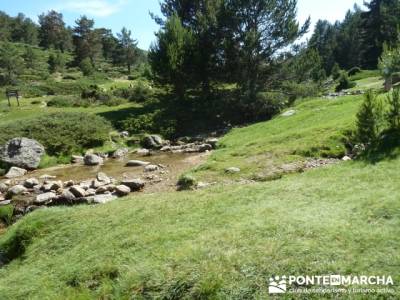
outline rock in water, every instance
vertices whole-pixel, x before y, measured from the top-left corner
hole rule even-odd
[[[147,165],[144,169],[145,172],[153,172],[158,170],[160,168],[156,165]]]
[[[107,184],[111,183],[111,179],[104,173],[103,172],[99,172],[96,177],[98,181],[103,182],[101,183]]]
[[[45,154],[45,150],[43,146],[35,140],[26,138],[14,138],[6,143],[3,147],[0,148],[0,161],[10,164],[17,167],[28,169],[35,169],[40,165],[41,157]]]
[[[147,162],[138,160],[131,160],[127,162],[126,166],[131,167],[136,167],[149,165],[151,163]]]
[[[142,142],[144,147],[148,148],[149,149],[160,149],[163,145],[163,141],[161,137],[157,135],[149,135],[145,137]]]
[[[103,164],[103,158],[100,157],[100,156],[93,154],[86,154],[84,158],[84,164],[89,166],[93,166]]]
[[[147,156],[151,155],[150,150],[144,148],[142,149],[138,149],[136,152],[137,154],[143,156]]]
[[[129,149],[125,148],[120,148],[122,149],[117,149],[112,155],[113,158],[121,158],[127,155],[129,151]]]
[[[10,169],[5,176],[5,177],[10,179],[19,177],[24,176],[27,172],[27,170],[21,168],[15,167],[11,167]]]

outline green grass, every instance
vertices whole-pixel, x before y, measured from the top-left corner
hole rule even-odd
[[[218,150],[214,152],[206,163],[193,171],[194,175],[200,179],[208,181],[217,180],[223,176],[227,167],[238,167],[243,171],[230,177],[237,178],[250,178],[263,179],[274,178],[276,174],[281,172],[282,165],[305,160],[309,157],[336,157],[341,158],[346,154],[343,142],[343,133],[347,130],[353,129],[355,121],[355,115],[361,102],[362,96],[348,96],[336,100],[314,99],[302,101],[293,107],[297,114],[289,117],[278,116],[271,121],[255,124],[247,127],[234,129],[220,141]]]
[[[11,121],[12,122],[20,120],[22,121],[27,118],[35,117],[56,112],[82,112],[94,114],[104,114],[108,113],[117,112],[121,110],[127,110],[136,108],[141,106],[134,103],[130,103],[124,104],[117,106],[108,106],[80,107],[64,107],[60,108],[54,107],[43,107],[41,103],[45,98],[32,98],[28,99],[22,99],[20,108],[13,100],[11,108],[9,108],[6,100],[0,101],[0,125]],[[36,104],[32,104],[33,101]],[[46,99],[47,101],[50,97]]]
[[[381,299],[400,297],[399,279],[400,251],[400,207],[398,187],[400,180],[400,160],[394,151],[389,157],[382,156],[373,163],[354,161],[285,176],[278,180],[241,185],[218,184],[203,190],[144,195],[138,194],[102,206],[82,206],[70,208],[54,208],[36,211],[9,228],[0,239],[0,248],[3,256],[12,260],[0,270],[0,299],[264,299],[268,298],[268,278],[273,275],[390,275],[394,278],[396,295],[381,295]],[[233,130],[220,141],[220,149],[213,153],[206,164],[191,172],[196,179],[220,181],[261,176],[267,178],[284,164],[305,160],[309,156],[343,156],[343,132],[354,127],[355,116],[362,96],[350,96],[332,100],[314,99],[301,101],[294,106],[296,114],[290,117],[278,116],[271,121]],[[236,175],[225,175],[224,168],[232,166],[240,167],[242,172]],[[352,299],[375,299],[380,295],[364,295],[343,296]],[[295,297],[306,299],[322,299],[320,294]],[[324,298],[336,298],[325,294]],[[288,295],[282,299],[293,299]]]
[[[6,299],[87,299],[91,298],[142,299],[158,298],[167,299],[246,299],[267,297],[267,280],[272,274],[317,275],[330,274],[377,275],[392,275],[395,282],[399,282],[398,266],[400,262],[400,223],[398,193],[400,160],[381,162],[375,165],[353,162],[288,176],[278,181],[226,188],[221,186],[202,191],[136,196],[102,206],[65,209],[49,209],[33,213],[11,228],[0,242],[2,248],[25,245],[25,252],[0,271],[0,294]]]
[[[361,79],[356,81],[356,86],[349,90],[367,90],[371,89],[382,90],[384,86],[384,78],[383,80],[381,76],[378,76],[374,77],[370,77]]]

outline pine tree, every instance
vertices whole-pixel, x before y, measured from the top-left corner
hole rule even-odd
[[[366,145],[370,144],[376,141],[378,132],[377,131],[378,120],[376,108],[376,96],[373,91],[369,91],[369,92],[365,94],[364,100],[357,114],[357,119],[356,123],[357,127],[357,137],[360,142]]]
[[[386,115],[387,120],[390,125],[390,129],[395,130],[400,130],[400,91],[399,89],[395,89],[390,96],[388,94],[389,111]]]
[[[123,27],[121,31],[122,32],[117,34],[118,37],[120,49],[120,54],[119,61],[126,65],[129,75],[131,72],[131,67],[136,63],[138,56],[137,45],[137,41],[131,38],[131,31]]]

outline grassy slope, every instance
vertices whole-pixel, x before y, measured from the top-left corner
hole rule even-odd
[[[290,117],[277,116],[272,122],[265,122],[233,130],[220,141],[221,149],[214,152],[208,162],[195,170],[195,176],[205,181],[218,179],[228,167],[238,167],[243,171],[232,178],[244,178],[267,179],[277,172],[282,165],[293,162],[306,160],[307,156],[314,157],[319,156],[342,157],[346,154],[342,139],[344,131],[353,128],[356,112],[362,98],[361,96],[348,96],[336,100],[314,99],[301,102],[294,107],[296,114]]]
[[[217,186],[202,191],[148,195],[138,195],[103,206],[47,209],[33,213],[11,228],[0,240],[0,249],[23,241],[26,245],[26,252],[0,271],[0,295],[6,299],[46,298],[51,299],[80,299],[99,297],[129,298],[133,296],[140,298],[166,297],[166,299],[215,297],[241,299],[266,296],[268,277],[274,274],[320,275],[325,274],[392,275],[396,284],[400,279],[398,268],[400,261],[400,223],[398,193],[400,159],[384,160],[374,165],[361,162],[348,162],[329,167],[286,176],[280,180],[243,186]],[[359,98],[348,97],[339,101],[313,100],[301,103],[295,108],[299,113],[289,118],[279,117],[272,121],[234,130],[221,141],[226,147],[212,156],[215,171],[209,169],[197,172],[199,176],[216,176],[224,167],[243,163],[244,175],[258,172],[264,154],[271,151],[279,162],[293,160],[292,151],[320,145],[332,145],[340,131],[352,125]],[[257,153],[254,159],[251,152]]]

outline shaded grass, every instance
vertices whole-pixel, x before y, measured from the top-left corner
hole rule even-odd
[[[215,187],[203,191],[134,196],[103,206],[47,209],[33,213],[11,228],[0,241],[0,249],[29,232],[27,242],[17,240],[24,245],[24,253],[0,271],[0,294],[7,299],[77,299],[111,298],[124,299],[132,298],[139,299],[157,298],[170,299],[246,299],[267,297],[267,281],[270,275],[322,275],[326,274],[359,275],[392,275],[398,292],[400,254],[398,247],[400,240],[400,223],[398,191],[400,159],[389,162],[383,161],[375,165],[353,162],[288,176],[279,181],[255,184],[248,186]],[[320,295],[307,295],[303,299],[321,299]]]

